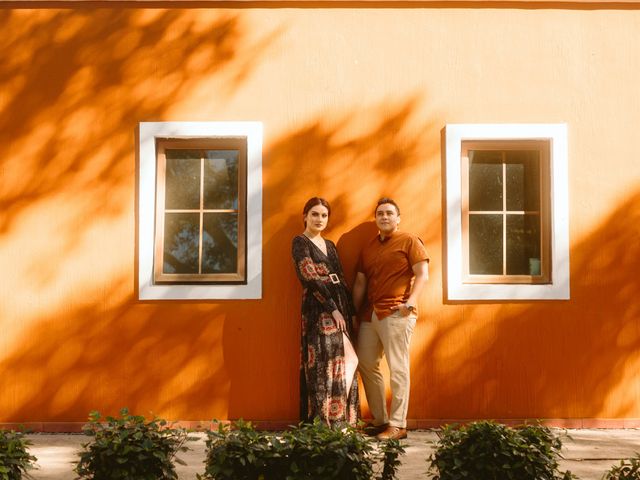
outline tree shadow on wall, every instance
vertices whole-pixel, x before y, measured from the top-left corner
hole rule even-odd
[[[23,422],[58,421],[84,421],[89,411],[97,409],[106,414],[115,414],[123,405],[143,414],[158,413],[177,419],[210,419],[213,413],[226,413],[228,378],[222,363],[220,336],[223,322],[212,322],[210,318],[222,315],[218,306],[189,304],[135,305],[134,299],[128,298],[112,308],[106,308],[98,302],[66,312],[56,312],[42,317],[13,344],[13,350],[0,364],[0,390],[12,393],[11,404],[7,398],[3,400],[3,421]]]
[[[405,161],[384,176],[374,192],[365,191],[366,203],[362,207],[362,219],[371,219],[371,204],[388,184],[406,183],[406,176],[416,168],[422,182],[438,176],[437,154],[429,142],[411,143],[403,125],[414,114],[402,104],[389,117],[382,117],[374,129],[361,136],[349,136],[342,145],[333,146],[327,140],[335,135],[330,126],[318,119],[312,128],[305,127],[282,138],[266,152],[265,177],[264,293],[261,301],[243,301],[138,303],[132,293],[131,279],[126,273],[106,279],[92,292],[86,289],[84,301],[76,300],[29,321],[29,326],[21,326],[8,344],[11,349],[0,363],[0,391],[9,392],[15,401],[3,400],[3,421],[84,421],[89,410],[96,409],[113,415],[123,404],[140,413],[154,412],[173,419],[247,418],[292,420],[298,416],[298,365],[300,290],[292,266],[288,277],[282,278],[282,263],[289,265],[291,237],[301,232],[300,218],[301,200],[320,189],[334,199],[333,238],[363,221],[357,217],[359,197],[349,190],[349,176],[326,175],[325,180],[309,184],[306,177],[290,176],[279,181],[272,181],[291,161],[289,151],[322,151],[317,155],[306,154],[307,167],[322,174],[335,168],[334,161],[361,163],[359,169],[384,162],[383,152],[402,150]],[[342,158],[346,144],[356,153],[370,148],[368,159]],[[396,134],[368,148],[372,138],[384,139],[388,128],[395,128]],[[347,243],[359,226],[344,235]],[[424,168],[424,157],[433,159],[432,165]],[[284,198],[288,207],[276,208]],[[293,200],[285,191],[291,191],[297,200]],[[325,132],[314,137],[312,131]],[[18,317],[7,321],[18,323]]]
[[[313,196],[324,196],[333,206],[327,237],[337,243],[349,281],[353,280],[359,245],[375,233],[375,226],[371,222],[373,205],[380,196],[388,192],[401,192],[398,201],[422,198],[419,214],[406,213],[418,217],[428,208],[439,209],[440,194],[425,193],[424,184],[435,185],[439,177],[438,128],[434,122],[421,120],[418,115],[422,101],[418,95],[397,102],[377,105],[332,120],[324,116],[316,119],[276,140],[264,153],[263,180],[263,297],[258,308],[249,307],[247,303],[239,307],[247,311],[243,316],[226,320],[223,340],[225,361],[231,382],[229,408],[229,418],[247,417],[262,420],[296,420],[298,413],[298,368],[299,364],[301,288],[295,274],[291,258],[291,243],[294,236],[302,233],[302,209],[307,199]],[[439,227],[420,217],[415,226],[430,236],[437,236]],[[234,347],[239,344],[245,345],[244,351]],[[248,398],[247,391],[256,393]]]
[[[350,229],[371,219],[371,206],[380,195],[401,190],[400,202],[420,201],[405,212],[423,236],[437,238],[438,229],[421,217],[426,210],[438,215],[440,198],[423,187],[439,183],[438,125],[420,119],[420,95],[355,111],[333,120],[319,116],[270,144],[264,154],[263,299],[259,301],[175,302],[140,303],[136,301],[130,265],[134,255],[132,194],[135,190],[134,131],[139,120],[175,120],[175,106],[193,99],[202,83],[220,88],[223,95],[231,95],[277,39],[278,31],[260,38],[252,37],[241,15],[217,10],[194,11],[119,9],[43,9],[26,16],[17,11],[0,10],[3,31],[0,49],[16,53],[0,66],[0,138],[10,154],[1,156],[0,234],[8,243],[6,258],[17,257],[14,281],[1,295],[14,298],[0,309],[4,335],[0,365],[0,409],[3,421],[84,421],[90,409],[113,415],[123,404],[140,413],[152,411],[173,419],[246,418],[259,419],[296,418],[297,403],[300,290],[294,272],[283,278],[283,264],[290,265],[290,239],[301,231],[300,212],[306,198],[320,193],[331,199],[334,209],[329,236],[339,242],[345,265],[355,262],[349,246],[364,236]],[[196,119],[208,117],[210,104],[205,99],[196,111]]]
[[[40,202],[63,195],[83,198],[83,219],[94,214],[118,216],[130,209],[130,197],[121,195],[123,189],[130,191],[134,177],[133,132],[140,120],[161,120],[204,81],[215,77],[220,97],[231,96],[258,64],[279,34],[276,30],[262,38],[250,37],[250,29],[240,14],[215,10],[201,11],[154,9],[108,9],[78,8],[60,10],[42,9],[11,10],[1,9],[0,51],[11,52],[0,65],[0,143],[7,149],[0,160],[4,178],[0,196],[0,232],[5,235],[23,211]],[[210,112],[205,101],[195,116],[207,119]]]
[[[113,250],[111,230],[126,234],[116,240],[130,253],[134,247],[132,198],[136,181],[134,132],[140,120],[184,120],[171,112],[205,86],[217,89],[220,94],[214,101],[208,89],[196,108],[189,108],[189,120],[208,119],[213,106],[232,96],[278,40],[277,28],[260,36],[251,30],[241,13],[212,9],[207,11],[127,8],[99,9],[84,7],[73,9],[0,9],[0,51],[11,52],[0,65],[0,142],[6,148],[0,158],[0,238],[8,239],[6,246],[7,257],[21,257],[20,268],[29,276],[30,286],[45,287],[55,282],[74,251],[80,252],[91,243],[101,256]],[[25,243],[31,250],[27,257],[24,253]]]
[[[440,193],[431,191],[426,186],[439,185],[438,142],[438,128],[433,120],[415,118],[424,100],[419,95],[367,108],[333,120],[318,119],[276,141],[265,154],[264,189],[264,223],[265,257],[280,264],[283,258],[289,258],[291,238],[302,231],[302,208],[307,199],[314,196],[323,196],[331,202],[332,213],[327,233],[340,247],[340,253],[345,253],[343,262],[351,266],[354,250],[350,244],[360,242],[372,230],[357,225],[371,223],[373,208],[377,199],[385,194],[396,197],[403,206],[403,221],[412,226],[426,241],[437,238],[439,231],[430,220],[440,212]],[[275,264],[265,263],[265,275],[278,268]]]
[[[11,276],[0,292],[0,317],[2,337],[0,368],[0,410],[5,421],[83,421],[91,408],[113,413],[125,405],[142,412],[157,411],[174,418],[208,418],[227,415],[228,383],[221,352],[221,332],[226,313],[224,302],[219,305],[172,302],[141,304],[135,299],[132,263],[134,255],[135,130],[139,121],[184,120],[174,109],[197,98],[197,108],[190,107],[188,120],[209,119],[212,108],[233,95],[277,41],[281,31],[254,33],[240,12],[220,10],[96,8],[89,6],[65,9],[36,8],[0,9],[0,50],[6,53],[0,67],[0,142],[5,148],[0,160],[0,233],[3,264]],[[212,101],[210,86],[220,95]]]
[[[637,272],[640,255],[640,192],[636,192],[620,205],[591,233],[571,246],[571,297],[570,301],[462,305],[448,308],[458,310],[434,326],[435,334],[419,348],[413,370],[414,383],[412,417],[440,419],[483,418],[519,419],[526,418],[626,418],[640,416],[637,372],[640,365],[640,277]]]

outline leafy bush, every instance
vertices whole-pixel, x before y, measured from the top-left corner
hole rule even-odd
[[[131,480],[161,480],[178,479],[173,462],[186,464],[175,456],[180,451],[187,451],[186,441],[191,439],[187,434],[186,430],[170,428],[165,420],[155,418],[147,422],[143,416],[130,415],[125,407],[120,413],[120,418],[106,417],[106,423],[101,423],[101,414],[93,411],[90,415],[90,421],[84,429],[85,433],[94,437],[92,441],[83,445],[83,449],[79,454],[80,458],[75,469],[79,479],[106,480],[126,479]]]
[[[25,439],[22,433],[11,431],[6,431],[0,430],[0,480],[21,480],[23,476],[28,477],[27,470],[35,468],[36,457],[29,454],[28,447],[33,444],[29,440]]]
[[[201,480],[299,480],[305,479],[324,480],[370,480],[376,475],[376,480],[394,480],[399,463],[398,456],[404,453],[404,449],[397,440],[377,444],[350,428],[329,427],[318,420],[311,424],[303,424],[277,435],[256,431],[250,423],[239,421],[232,426],[220,424],[217,431],[208,432],[205,476],[197,476]]]
[[[576,478],[569,472],[559,472],[558,465],[562,443],[548,428],[541,426],[527,426],[515,429],[490,421],[479,421],[463,426],[446,426],[442,431],[435,451],[430,458],[430,470],[435,472],[434,480],[480,479],[493,480],[540,480],[569,479]]]
[[[619,465],[614,466],[603,475],[603,480],[640,480],[640,454],[636,454],[636,456],[632,458],[622,460]]]

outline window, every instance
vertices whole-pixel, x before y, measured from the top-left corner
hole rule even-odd
[[[139,299],[206,299],[261,298],[261,161],[262,127],[258,122],[155,122],[140,124]]]
[[[245,282],[246,208],[246,138],[218,138],[205,140],[183,139],[157,139],[157,172],[156,221],[154,269],[154,283],[167,282],[211,282],[218,283]]]
[[[447,298],[451,300],[493,300],[564,299],[569,297],[567,161],[566,125],[447,125],[446,130],[447,279]]]
[[[464,283],[549,283],[550,277],[548,224],[549,226],[548,191],[548,156],[549,141],[462,142],[462,218],[463,252],[467,257],[464,262]]]

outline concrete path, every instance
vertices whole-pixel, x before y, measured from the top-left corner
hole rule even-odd
[[[634,456],[635,452],[640,452],[640,428],[620,430],[556,430],[557,434],[562,434],[564,459],[561,463],[561,470],[569,469],[582,480],[600,480],[604,472],[622,459]],[[73,466],[82,443],[86,443],[90,438],[83,435],[51,434],[32,434],[27,436],[33,443],[30,452],[38,458],[39,469],[30,472],[35,480],[74,480]],[[425,480],[431,477],[427,475],[427,460],[437,439],[435,431],[410,431],[408,439],[405,443],[407,453],[403,458],[397,480]],[[187,462],[187,466],[178,466],[179,480],[195,480],[197,472],[203,474],[205,451],[204,434],[195,434],[199,439],[189,444],[191,451],[179,456]]]

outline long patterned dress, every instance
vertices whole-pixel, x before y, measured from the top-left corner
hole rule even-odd
[[[348,393],[345,366],[345,351],[342,332],[339,331],[331,314],[333,310],[338,309],[344,317],[347,324],[347,337],[352,338],[352,325],[351,320],[354,310],[345,281],[337,250],[333,242],[326,240],[327,256],[309,239],[302,234],[293,239],[292,254],[297,275],[303,286],[302,306],[301,362],[300,375],[300,416],[303,421],[311,420],[316,417],[329,424],[349,423],[354,426],[357,421],[359,410],[358,383],[356,373]]]

